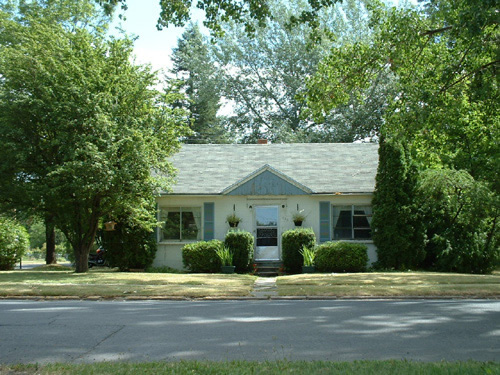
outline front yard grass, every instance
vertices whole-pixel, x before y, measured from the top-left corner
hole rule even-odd
[[[211,374],[252,375],[264,374],[268,375],[295,374],[346,374],[365,375],[372,374],[397,375],[401,374],[414,375],[420,374],[451,375],[468,374],[466,375],[500,374],[500,364],[495,362],[478,362],[474,361],[460,362],[448,362],[426,363],[406,361],[387,360],[385,361],[356,361],[352,362],[304,361],[290,361],[262,362],[244,361],[222,362],[198,361],[135,363],[110,363],[80,364],[17,365],[0,365],[0,374],[25,374],[55,375],[76,374],[82,375],[89,374],[139,374],[143,375],[152,374]]]
[[[400,296],[419,297],[451,296],[458,297],[500,297],[500,274],[486,275],[420,272],[390,272],[386,273],[357,273],[335,274],[304,274],[278,277],[277,282],[279,296],[328,296],[343,297],[347,296],[364,297],[396,297]]]
[[[20,270],[0,272],[0,297],[54,296],[68,296],[81,298],[94,297],[112,298],[133,296],[154,298],[161,297],[186,297],[190,298],[205,297],[237,297],[250,295],[256,277],[248,275],[194,274],[137,273],[114,272],[106,269],[96,269],[84,274],[78,274],[71,271]]]

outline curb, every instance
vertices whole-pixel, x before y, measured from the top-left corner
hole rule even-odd
[[[86,301],[186,301],[252,301],[256,300],[261,301],[269,300],[276,301],[296,301],[300,300],[307,301],[314,301],[357,300],[361,301],[378,300],[392,300],[396,301],[415,300],[500,300],[500,294],[493,296],[276,296],[254,297],[250,296],[236,297],[196,297],[156,296],[157,297],[143,296],[111,297],[93,296],[86,297],[72,296],[0,296],[0,301],[5,300],[49,301],[73,301],[77,300]]]

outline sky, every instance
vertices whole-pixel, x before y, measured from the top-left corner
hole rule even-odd
[[[181,36],[184,29],[171,26],[160,31],[156,27],[157,20],[160,13],[159,1],[155,0],[127,0],[128,9],[124,12],[126,19],[119,21],[118,14],[123,12],[119,9],[111,26],[111,30],[120,25],[128,35],[138,37],[134,45],[134,49],[138,63],[144,64],[149,62],[155,70],[169,70],[172,66],[170,56],[173,48],[177,45],[177,41]],[[194,21],[202,22],[203,16],[201,11],[196,11]]]

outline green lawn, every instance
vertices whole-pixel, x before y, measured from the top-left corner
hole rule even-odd
[[[143,297],[203,297],[248,296],[252,289],[255,277],[248,275],[198,274],[133,273],[114,272],[104,269],[96,269],[84,274],[78,274],[71,271],[20,270],[0,272],[0,296],[60,296],[113,298],[130,296]]]
[[[392,361],[370,361],[336,362],[316,361],[312,362],[298,361],[254,362],[245,361],[225,362],[190,361],[172,362],[130,363],[103,363],[76,365],[72,364],[51,364],[43,366],[31,365],[0,366],[0,374],[38,374],[42,375],[77,374],[81,375],[92,374],[125,374],[129,375],[138,374],[144,375],[151,374],[206,374],[257,375],[264,374],[268,375],[295,374],[346,374],[365,375],[369,374],[398,375],[403,374],[407,375],[436,374],[457,375],[461,374],[474,375],[491,375],[500,374],[500,363],[470,361],[464,362],[448,362],[426,363],[390,360]]]
[[[476,297],[500,297],[500,275],[496,273],[492,275],[479,275],[444,273],[418,272],[390,272],[385,273],[317,274],[304,274],[278,277],[277,282],[279,295],[286,296],[350,296],[367,297],[374,296],[453,296]]]
[[[127,273],[101,268],[93,269],[84,274],[76,274],[72,270],[59,266],[50,266],[39,269],[7,271],[0,272],[0,297],[12,297],[35,296],[84,298],[89,297],[118,298],[122,297],[155,298],[169,297],[178,298],[182,297],[193,298],[211,297],[216,298],[250,296],[256,276],[248,275],[145,273]],[[378,297],[438,297],[442,296],[465,297],[481,297],[485,298],[500,297],[500,274],[485,275],[454,274],[422,272],[391,272],[387,273],[321,274],[305,274],[277,277],[277,284],[279,296]]]

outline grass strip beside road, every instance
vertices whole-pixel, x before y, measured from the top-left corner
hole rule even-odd
[[[264,374],[268,375],[297,374],[351,374],[362,375],[373,374],[396,375],[431,374],[438,375],[442,374],[451,375],[465,374],[469,375],[500,374],[500,363],[471,361],[463,362],[449,362],[427,363],[404,361],[388,360],[386,361],[365,361],[343,362],[311,361],[313,362],[299,361],[253,362],[249,361],[219,362],[201,361],[161,362],[139,363],[118,363],[72,364],[24,365],[0,366],[0,374],[25,374],[56,375],[77,374],[81,375],[92,374],[139,374],[143,375],[152,374],[208,374],[255,375]]]
[[[137,273],[112,272],[104,270],[92,270],[88,273],[78,274],[71,271],[44,271],[29,270],[25,271],[8,271],[0,272],[0,297],[14,297],[43,296],[56,297],[69,296],[82,298],[91,297],[116,298],[129,296],[150,298],[165,297],[186,297],[190,298],[211,297],[237,297],[248,296],[252,290],[255,277],[248,275],[196,274]]]
[[[500,297],[500,275],[496,273],[492,275],[480,275],[445,273],[417,272],[390,272],[386,273],[314,274],[304,274],[278,277],[277,282],[279,296],[328,296],[343,297],[347,296],[362,297],[435,297],[445,296],[464,297]]]

